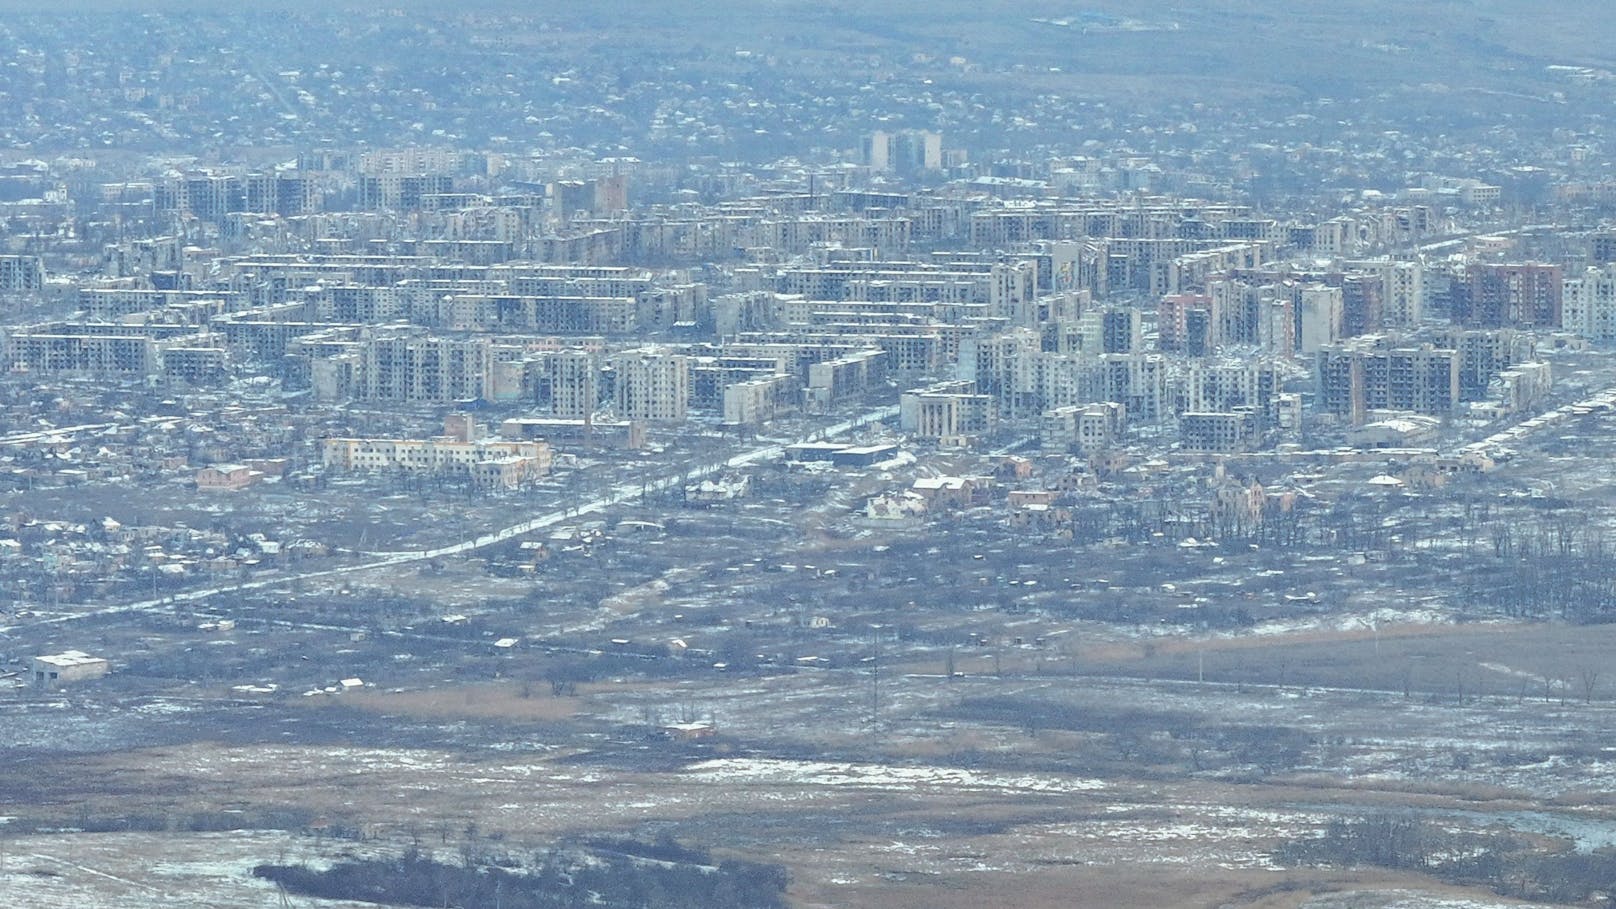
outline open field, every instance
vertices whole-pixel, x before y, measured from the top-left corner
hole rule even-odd
[[[1418,881],[1359,874],[1329,875],[1310,883],[1278,879],[1276,875],[1210,869],[1193,881],[1164,877],[1157,865],[1078,867],[1063,860],[1050,866],[1008,873],[971,871],[920,874],[920,881],[905,881],[911,874],[893,869],[880,883],[800,888],[791,895],[803,906],[973,907],[1014,895],[1016,906],[1106,905],[1128,908],[1155,906],[1235,905],[1256,909],[1390,909],[1410,909],[1485,909],[1526,904],[1464,900],[1462,892],[1445,887],[1426,891],[1435,897],[1420,898]],[[382,853],[375,845],[330,846],[306,836],[267,832],[230,835],[118,833],[83,835],[66,844],[60,836],[21,837],[8,842],[7,862],[0,870],[0,885],[19,906],[75,905],[135,909],[180,904],[235,909],[277,905],[274,887],[249,875],[250,868],[266,859],[324,864],[335,858]],[[374,904],[299,898],[292,905],[332,909],[357,909]],[[1336,895],[1328,902],[1310,900],[1318,892]]]
[[[7,841],[6,853],[63,876],[31,876],[32,893],[141,896],[122,882],[137,855],[160,852],[179,885],[228,905],[254,905],[252,884],[227,880],[236,868],[292,850],[330,856],[345,848],[400,849],[412,841],[452,853],[466,845],[521,852],[556,837],[602,830],[717,844],[735,854],[786,861],[798,905],[966,906],[1015,888],[1017,905],[1302,907],[1316,894],[1388,889],[1459,897],[1466,892],[1401,872],[1340,873],[1275,864],[1274,850],[1337,817],[1414,809],[1459,825],[1616,843],[1616,805],[1598,792],[1616,749],[1616,714],[1602,697],[1589,704],[1498,694],[1406,698],[1376,682],[1372,641],[1346,641],[1363,654],[1327,665],[1317,680],[1240,684],[1175,680],[1188,644],[1165,645],[1153,655],[1091,663],[1097,675],[1039,676],[1012,671],[953,679],[892,672],[873,724],[862,669],[652,683],[627,677],[588,683],[574,697],[522,696],[517,682],[459,683],[433,689],[232,708],[204,697],[146,712],[154,724],[250,724],[226,737],[23,761],[0,794],[0,811],[28,825],[133,826],[133,833],[34,834]],[[1492,627],[1448,627],[1384,633],[1381,645],[1500,660],[1511,635]],[[1337,642],[1318,631],[1267,637],[1261,649],[1208,639],[1205,650],[1223,660],[1251,654],[1272,666]],[[716,718],[718,738],[683,744],[644,734],[650,711]],[[290,825],[296,833],[163,834],[230,818],[247,827]],[[197,842],[238,858],[210,870],[187,866]],[[364,843],[313,838],[327,824],[364,830]],[[1551,648],[1567,629],[1514,629]],[[56,709],[95,714],[100,696],[86,695]],[[1246,745],[1222,740],[1256,727],[1267,731]],[[4,708],[14,731],[24,705],[15,701]],[[1268,755],[1282,741],[1293,751]]]
[[[357,709],[416,718],[439,718],[499,719],[521,721],[566,719],[582,711],[586,702],[582,697],[554,697],[543,682],[520,682],[473,683],[446,690],[440,689],[389,692],[367,692],[346,702]]]
[[[1076,653],[1077,663],[1090,673],[1186,680],[1202,678],[1209,683],[1376,689],[1421,700],[1458,702],[1475,696],[1555,703],[1607,702],[1616,697],[1616,675],[1609,670],[1608,656],[1616,646],[1616,627],[1482,623],[1456,625],[1398,624],[1394,613],[1384,625],[1371,619],[1354,620],[1346,627],[1212,639],[1149,641],[1128,645],[1099,645]]]

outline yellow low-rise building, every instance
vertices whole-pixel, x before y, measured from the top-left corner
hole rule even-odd
[[[551,468],[553,457],[550,445],[540,440],[481,439],[470,441],[442,437],[420,440],[368,438],[334,438],[325,440],[322,449],[322,461],[327,468],[359,472],[397,470],[467,474],[477,485],[510,488],[546,475]]]

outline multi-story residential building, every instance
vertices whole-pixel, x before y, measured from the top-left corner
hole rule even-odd
[[[721,408],[724,423],[729,426],[748,426],[766,422],[781,414],[795,409],[800,399],[800,388],[794,376],[787,374],[775,374],[732,383],[723,387]]]
[[[1564,281],[1561,265],[1536,263],[1494,264],[1483,263],[1470,265],[1461,279],[1451,285],[1450,314],[1456,324],[1477,327],[1556,328],[1562,326]]]
[[[1459,356],[1461,399],[1469,401],[1480,400],[1488,396],[1491,383],[1505,370],[1536,359],[1536,341],[1530,332],[1511,329],[1467,329],[1451,327],[1432,331],[1427,335],[1436,346],[1456,350]]]
[[[492,360],[490,346],[486,340],[399,334],[373,338],[362,346],[361,399],[413,403],[443,403],[484,398],[488,392]]]
[[[478,486],[511,488],[542,477],[550,470],[552,454],[548,444],[541,440],[517,441],[498,439],[465,440],[448,436],[423,440],[372,438],[334,438],[323,440],[322,463],[329,468],[358,472],[401,471],[457,474],[467,476]]]
[[[311,175],[292,171],[288,172],[258,172],[248,174],[241,179],[241,211],[262,214],[277,214],[287,217],[301,216],[320,210],[322,201],[317,183]]]
[[[887,356],[884,351],[873,349],[811,364],[808,368],[807,404],[820,411],[862,394],[887,377]]]
[[[691,364],[688,357],[664,348],[646,347],[621,352],[607,357],[607,365],[612,374],[614,398],[617,416],[622,419],[658,422],[678,422],[687,418],[691,393]]]
[[[1122,403],[1130,420],[1153,422],[1161,421],[1169,411],[1168,366],[1166,358],[1159,354],[1106,354],[1101,357],[1100,384],[1094,399]]]
[[[1278,401],[1281,385],[1281,374],[1277,364],[1270,359],[1252,362],[1239,360],[1193,361],[1186,364],[1175,380],[1175,409],[1179,414],[1194,412],[1231,412],[1237,410],[1247,410],[1255,416],[1259,433],[1274,428],[1279,422]]]
[[[14,372],[136,378],[157,374],[160,368],[159,345],[157,340],[143,333],[127,331],[116,333],[88,332],[65,327],[58,329],[46,328],[5,332],[5,359],[8,369]]]
[[[1297,311],[1296,350],[1302,354],[1311,354],[1336,341],[1342,336],[1343,295],[1340,288],[1319,284],[1301,287]]]
[[[1039,325],[1037,271],[1035,263],[1028,261],[994,263],[991,269],[990,301],[990,313],[994,316],[1005,319],[1013,326],[1030,327]]]
[[[1434,415],[1451,414],[1461,402],[1460,355],[1456,350],[1435,347],[1428,343],[1415,346],[1395,346],[1392,340],[1382,336],[1371,336],[1322,347],[1316,366],[1318,405],[1324,411],[1347,419],[1354,425],[1362,425],[1369,410],[1401,410]]]
[[[1112,447],[1124,438],[1126,430],[1126,408],[1117,402],[1094,402],[1086,404],[1073,404],[1051,409],[1043,414],[1040,424],[1040,443],[1045,448],[1073,451],[1086,455],[1098,453]]]
[[[1328,277],[1327,282],[1340,289],[1342,296],[1341,337],[1351,337],[1380,332],[1384,321],[1385,285],[1383,277],[1378,274],[1350,273],[1336,273]]]
[[[29,255],[0,255],[0,294],[38,293],[44,287],[44,270],[40,257]]]
[[[156,186],[155,199],[157,211],[191,216],[203,221],[220,224],[228,213],[244,211],[246,202],[243,180],[238,176],[208,171],[194,171],[163,181]]]
[[[595,352],[577,349],[538,351],[527,355],[522,359],[524,399],[532,402],[554,417],[585,418],[604,404],[600,379],[603,357]]]
[[[905,130],[894,132],[878,130],[864,137],[862,144],[863,162],[875,173],[891,172],[908,175],[928,171],[937,171],[943,167],[942,133],[920,130]]]
[[[1347,267],[1354,271],[1376,274],[1381,278],[1380,325],[1388,329],[1411,329],[1419,325],[1423,317],[1425,293],[1423,264],[1417,261],[1385,259],[1348,261]],[[1370,333],[1379,329],[1372,326],[1356,333]]]
[[[1160,298],[1157,322],[1158,346],[1162,351],[1187,353],[1193,356],[1206,356],[1219,341],[1217,330],[1219,320],[1213,296],[1205,294],[1167,294]]]
[[[416,211],[422,208],[423,197],[451,192],[453,188],[453,177],[446,174],[414,174],[380,173],[360,176],[358,183],[358,203],[360,208],[370,210]]]
[[[780,293],[820,300],[864,299],[873,301],[920,302],[990,303],[993,298],[991,267],[974,266],[970,269],[937,266],[916,262],[881,261],[864,263],[838,263],[812,267],[781,268],[772,288]]]
[[[1215,334],[1224,343],[1239,345],[1253,345],[1258,343],[1261,306],[1257,285],[1252,282],[1227,276],[1209,279],[1205,291],[1211,310],[1219,316]]]
[[[1250,410],[1243,408],[1225,412],[1185,412],[1179,418],[1180,444],[1186,450],[1213,453],[1234,453],[1247,450],[1254,446],[1260,438],[1257,416]]]
[[[444,298],[440,305],[443,326],[451,330],[508,332],[550,334],[630,334],[638,328],[638,304],[632,297],[513,296],[507,295],[455,294]]]
[[[199,311],[205,315],[196,320],[196,324],[204,324],[210,316],[226,312],[243,304],[242,294],[229,291],[163,290],[143,288],[113,287],[83,287],[78,290],[79,305],[85,316],[94,321],[120,321],[135,314],[150,314],[156,319],[178,311]]]
[[[716,355],[688,350],[690,369],[690,406],[701,410],[716,410],[722,407],[726,388],[732,385],[788,373],[787,363],[780,357],[736,357],[720,353]],[[795,375],[791,375],[793,387],[801,387]]]
[[[994,400],[1000,417],[1010,419],[1041,412],[1046,408],[1033,399],[1025,385],[1017,381],[1018,366],[1036,357],[1042,350],[1041,333],[1029,328],[1018,328],[989,337],[966,342],[959,364],[961,378],[975,381],[975,392],[990,396]]]
[[[1602,267],[1588,267],[1577,277],[1567,277],[1563,283],[1563,327],[1591,340],[1602,341],[1616,340],[1616,264],[1606,264]]]

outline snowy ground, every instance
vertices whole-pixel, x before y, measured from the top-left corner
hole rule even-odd
[[[1301,909],[1548,909],[1540,904],[1435,897],[1404,891],[1389,890],[1385,891],[1356,891],[1315,897],[1302,904]]]
[[[317,845],[312,838],[272,832],[233,832],[229,833],[118,833],[30,836],[0,842],[0,891],[8,906],[44,909],[63,906],[78,909],[175,909],[179,907],[207,907],[211,909],[258,909],[282,905],[275,885],[250,875],[254,865],[277,862],[327,864],[338,856],[332,848]],[[293,905],[331,909],[375,909],[373,904],[297,897]]]

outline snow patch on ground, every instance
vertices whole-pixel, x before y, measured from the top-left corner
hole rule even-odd
[[[328,866],[332,857],[315,848],[311,839],[273,831],[242,831],[226,833],[175,834],[129,833],[30,836],[7,840],[5,860],[0,867],[0,889],[10,907],[75,907],[79,909],[171,909],[176,906],[207,906],[213,909],[261,909],[279,902],[273,884],[250,876],[254,865],[286,861]],[[373,904],[300,898],[298,905],[317,905],[325,909],[374,909]]]
[[[1355,891],[1315,897],[1302,904],[1301,909],[1539,909],[1542,904],[1509,903],[1463,899],[1441,898],[1401,890],[1395,891]]]
[[[1227,636],[1271,636],[1322,631],[1372,631],[1378,628],[1394,626],[1452,624],[1452,614],[1445,610],[1430,608],[1404,610],[1389,608],[1380,608],[1363,614],[1309,616],[1264,622],[1238,632],[1232,632]]]
[[[958,790],[1055,793],[1090,791],[1105,788],[1101,781],[1071,777],[991,774],[955,768],[928,766],[898,766],[878,764],[741,758],[704,761],[687,767],[686,774],[700,781],[773,785],[838,786],[854,788],[906,790],[925,788],[948,788]]]

